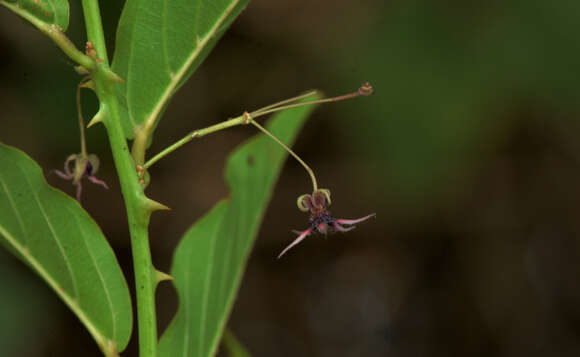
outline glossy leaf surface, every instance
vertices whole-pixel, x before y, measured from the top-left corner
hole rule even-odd
[[[29,20],[36,20],[51,25],[53,24],[58,26],[63,31],[67,30],[69,22],[69,5],[68,0],[1,0],[0,2],[12,10],[19,15]]]
[[[101,349],[114,349],[123,350],[127,344],[131,333],[132,317],[130,296],[126,282],[113,252],[98,226],[76,201],[47,184],[38,165],[27,155],[16,149],[0,144],[0,242],[36,272],[47,283],[78,317],[98,343]]]
[[[240,147],[228,158],[225,176],[230,189],[230,197],[218,203],[213,209],[190,228],[181,241],[175,253],[171,274],[175,277],[174,283],[177,289],[180,303],[177,314],[161,340],[160,351],[162,356],[185,356],[189,357],[212,356],[215,352],[228,317],[252,246],[276,181],[287,153],[275,142],[261,133]],[[288,145],[292,143],[299,129],[313,107],[301,108],[289,110],[277,115],[268,126],[271,132]],[[271,259],[276,258],[274,251]]]
[[[117,34],[116,49],[112,69],[126,81],[118,84],[118,98],[121,104],[123,126],[127,137],[132,139],[134,127],[147,121],[156,123],[173,94],[200,64],[231,23],[240,13],[247,4],[249,0],[127,0],[119,24]]]

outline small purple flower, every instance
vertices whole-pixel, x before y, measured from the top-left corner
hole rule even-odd
[[[66,159],[64,166],[64,172],[55,169],[55,173],[60,177],[67,180],[72,180],[73,185],[77,186],[76,198],[80,203],[81,199],[81,194],[82,188],[81,181],[83,177],[87,177],[92,183],[100,185],[107,189],[109,188],[105,182],[97,178],[95,175],[99,167],[99,160],[97,156],[93,154],[86,155],[80,154],[72,154]],[[74,166],[71,168],[71,163],[74,162]]]
[[[336,219],[332,217],[330,213],[326,208],[327,204],[330,205],[330,191],[326,189],[317,189],[312,195],[306,194],[299,197],[297,203],[299,209],[305,212],[310,212],[310,220],[309,218],[310,227],[303,231],[293,231],[299,236],[278,255],[278,259],[290,249],[299,243],[308,236],[316,232],[326,234],[330,231],[334,231],[347,232],[355,228],[353,225],[366,220],[376,215],[375,212],[364,217],[356,219]],[[342,226],[347,224],[349,227]]]

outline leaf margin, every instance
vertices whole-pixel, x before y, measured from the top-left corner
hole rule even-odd
[[[102,243],[85,239],[79,239],[80,244],[86,246],[86,252],[91,258],[92,267],[98,274],[103,286],[103,290],[109,303],[108,309],[111,313],[111,320],[113,325],[111,336],[107,336],[107,331],[101,329],[83,308],[79,303],[79,296],[75,297],[64,289],[59,279],[53,276],[32,252],[10,232],[4,223],[0,221],[0,243],[26,265],[30,267],[57,295],[81,322],[106,356],[114,356],[126,348],[132,334],[133,316],[131,308],[132,304],[127,282],[115,254],[100,227],[76,200],[48,184],[42,170],[35,160],[17,148],[0,142],[0,159],[5,159],[8,155],[12,155],[25,164],[20,169],[24,171],[30,170],[33,181],[37,181],[43,185],[39,190],[31,193],[36,196],[41,191],[53,197],[59,196],[67,201],[60,208],[70,213],[75,205],[79,209],[73,214],[69,214],[78,224],[78,230],[85,232],[88,226],[85,222],[93,226],[89,229],[95,230],[82,237],[97,235],[102,238]],[[99,245],[98,249],[107,250],[109,255],[107,263],[116,264],[118,281],[107,281],[103,276],[103,272],[91,248],[95,248],[95,244]],[[18,205],[13,198],[7,185],[0,173],[0,189],[4,191],[9,200],[15,216],[18,218],[20,226],[24,224],[18,209]],[[120,283],[124,289],[115,294],[122,295],[123,305],[115,308],[110,296],[111,285]],[[126,316],[122,317],[128,319],[125,330],[120,330],[117,315],[126,309]],[[69,269],[68,277],[74,279],[74,273]],[[27,180],[29,185],[34,187],[33,182]],[[39,208],[43,209],[38,198]],[[47,225],[51,225],[47,218]],[[47,214],[43,210],[43,216]],[[111,274],[105,272],[105,276]]]
[[[221,221],[225,219],[231,207],[234,194],[234,180],[232,171],[236,168],[232,163],[235,157],[243,154],[246,148],[259,140],[272,141],[262,133],[258,133],[235,148],[228,157],[224,170],[224,178],[230,190],[227,198],[220,200],[207,212],[187,229],[174,252],[171,274],[177,279],[173,282],[179,298],[178,309],[166,330],[162,334],[159,345],[159,350],[172,348],[175,339],[179,340],[179,336],[176,337],[172,330],[182,317],[183,304],[183,296],[190,292],[182,292],[179,286],[181,273],[176,271],[179,257],[187,247],[187,239],[192,240],[196,238],[193,234],[201,225],[212,224],[211,220],[213,216],[217,216],[215,224],[219,225]],[[250,226],[249,237],[237,269],[230,289],[225,291],[226,295],[223,300],[226,305],[215,324],[216,332],[214,336],[205,336],[211,338],[208,354],[204,355],[202,350],[201,356],[213,356],[216,352],[225,329],[227,321],[233,308],[235,299],[241,285],[243,275],[254,244],[258,234],[266,210],[285,161],[289,154],[277,145],[282,152],[278,167],[272,170],[271,185],[265,192],[258,215],[253,216],[256,220],[256,224]],[[286,140],[281,140],[289,145],[294,141],[300,129],[316,106],[316,104],[308,107],[294,108],[280,113],[269,121],[268,129],[272,129],[273,125],[284,120],[283,115],[297,110],[301,118],[297,121],[299,122]],[[320,98],[320,94],[315,92],[312,96],[304,99],[304,101]],[[214,250],[218,240],[214,239],[212,245]],[[208,300],[211,294],[204,294],[204,300]],[[206,314],[207,308],[202,308],[203,314]]]
[[[70,10],[70,6],[68,0],[42,0],[49,2],[55,1],[53,2],[57,3],[52,6],[56,8],[60,6],[60,11],[64,12],[61,17],[59,12],[55,10],[54,15],[54,22],[48,22],[34,13],[30,8],[30,0],[16,0],[12,1],[6,0],[0,0],[0,3],[21,17],[27,20],[36,26],[40,28],[39,23],[47,25],[57,25],[63,32],[67,30],[69,24]],[[39,5],[33,1],[32,4]]]
[[[230,3],[208,32],[194,39],[196,45],[189,56],[187,56],[182,65],[171,77],[170,83],[165,88],[157,99],[157,104],[148,112],[144,118],[138,120],[134,119],[128,104],[128,91],[126,83],[120,83],[119,86],[123,92],[117,91],[117,97],[124,107],[121,113],[121,122],[127,139],[137,139],[136,131],[142,131],[144,136],[141,140],[146,142],[147,147],[152,142],[151,137],[171,99],[182,85],[187,81],[211,51],[225,31],[240,14],[248,4],[250,0],[230,0]],[[119,64],[118,59],[119,44],[123,44],[122,37],[134,38],[134,32],[128,33],[121,33],[125,18],[131,5],[136,4],[136,0],[127,0],[122,12],[117,29],[116,38],[117,47],[113,56],[112,67],[114,72],[123,75],[124,71],[119,71],[118,66],[130,66],[126,63]],[[164,7],[168,0],[163,0]],[[131,53],[125,56],[132,57]],[[128,42],[136,42],[134,39]]]

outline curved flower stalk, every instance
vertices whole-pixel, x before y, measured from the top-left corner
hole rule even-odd
[[[292,108],[325,103],[336,102],[361,96],[369,96],[375,92],[370,82],[365,82],[354,92],[334,97],[306,101],[302,101],[317,92],[310,92],[272,104],[251,112],[245,112],[241,115],[202,129],[194,130],[150,159],[142,165],[136,166],[142,184],[146,185],[148,181],[147,171],[150,167],[161,159],[195,138],[200,138],[206,135],[237,125],[252,125],[276,142],[300,163],[307,172],[312,183],[313,191],[312,195],[301,195],[297,204],[302,211],[311,211],[310,226],[307,230],[300,232],[295,232],[300,235],[277,257],[279,258],[295,245],[314,232],[325,234],[329,231],[335,231],[346,232],[355,228],[354,225],[376,215],[374,213],[358,219],[336,219],[332,217],[325,207],[330,204],[330,191],[326,189],[319,189],[316,177],[313,170],[293,151],[254,119],[269,114]]]
[[[64,171],[55,170],[54,172],[60,177],[67,180],[72,180],[73,185],[77,186],[76,197],[77,201],[81,202],[82,184],[82,179],[85,177],[93,183],[102,186],[107,189],[109,188],[105,182],[97,178],[95,175],[99,167],[99,160],[97,156],[93,154],[87,154],[86,146],[86,142],[84,130],[84,123],[80,101],[80,90],[84,87],[88,87],[87,83],[81,83],[77,88],[77,108],[80,131],[81,143],[81,152],[77,154],[71,154],[64,163]],[[72,161],[75,164],[71,167]]]
[[[299,243],[313,233],[317,232],[323,234],[334,231],[347,232],[355,228],[355,224],[366,220],[376,215],[375,213],[356,219],[334,218],[326,208],[331,203],[330,192],[328,189],[319,189],[316,177],[313,170],[295,153],[287,146],[272,134],[255,121],[253,118],[275,111],[304,105],[338,101],[353,98],[360,96],[367,96],[373,94],[374,90],[372,86],[369,82],[364,82],[357,91],[346,95],[303,103],[295,103],[294,98],[288,101],[284,101],[258,110],[251,113],[244,112],[245,123],[253,125],[279,144],[301,164],[307,172],[311,179],[314,193],[301,195],[296,202],[301,211],[310,212],[309,227],[303,231],[294,231],[299,236],[278,255],[278,259],[282,256],[290,249]]]

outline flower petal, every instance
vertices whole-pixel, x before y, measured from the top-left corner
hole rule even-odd
[[[108,185],[102,180],[101,180],[97,178],[93,175],[89,176],[86,177],[92,182],[92,183],[100,185],[107,189],[109,189]]]
[[[354,226],[348,227],[344,227],[337,223],[337,221],[335,221],[332,225],[333,228],[338,231],[343,232],[347,232],[355,228]]]
[[[52,171],[60,177],[66,180],[70,180],[75,175],[71,174],[67,174],[59,170],[54,170]]]
[[[345,224],[350,225],[358,223],[366,220],[376,215],[376,213],[374,213],[358,219],[336,219],[336,222],[340,224]]]
[[[290,249],[294,246],[301,242],[301,241],[309,235],[311,234],[312,230],[313,229],[309,228],[301,233],[297,238],[280,253],[277,258],[278,259],[283,255]]]

